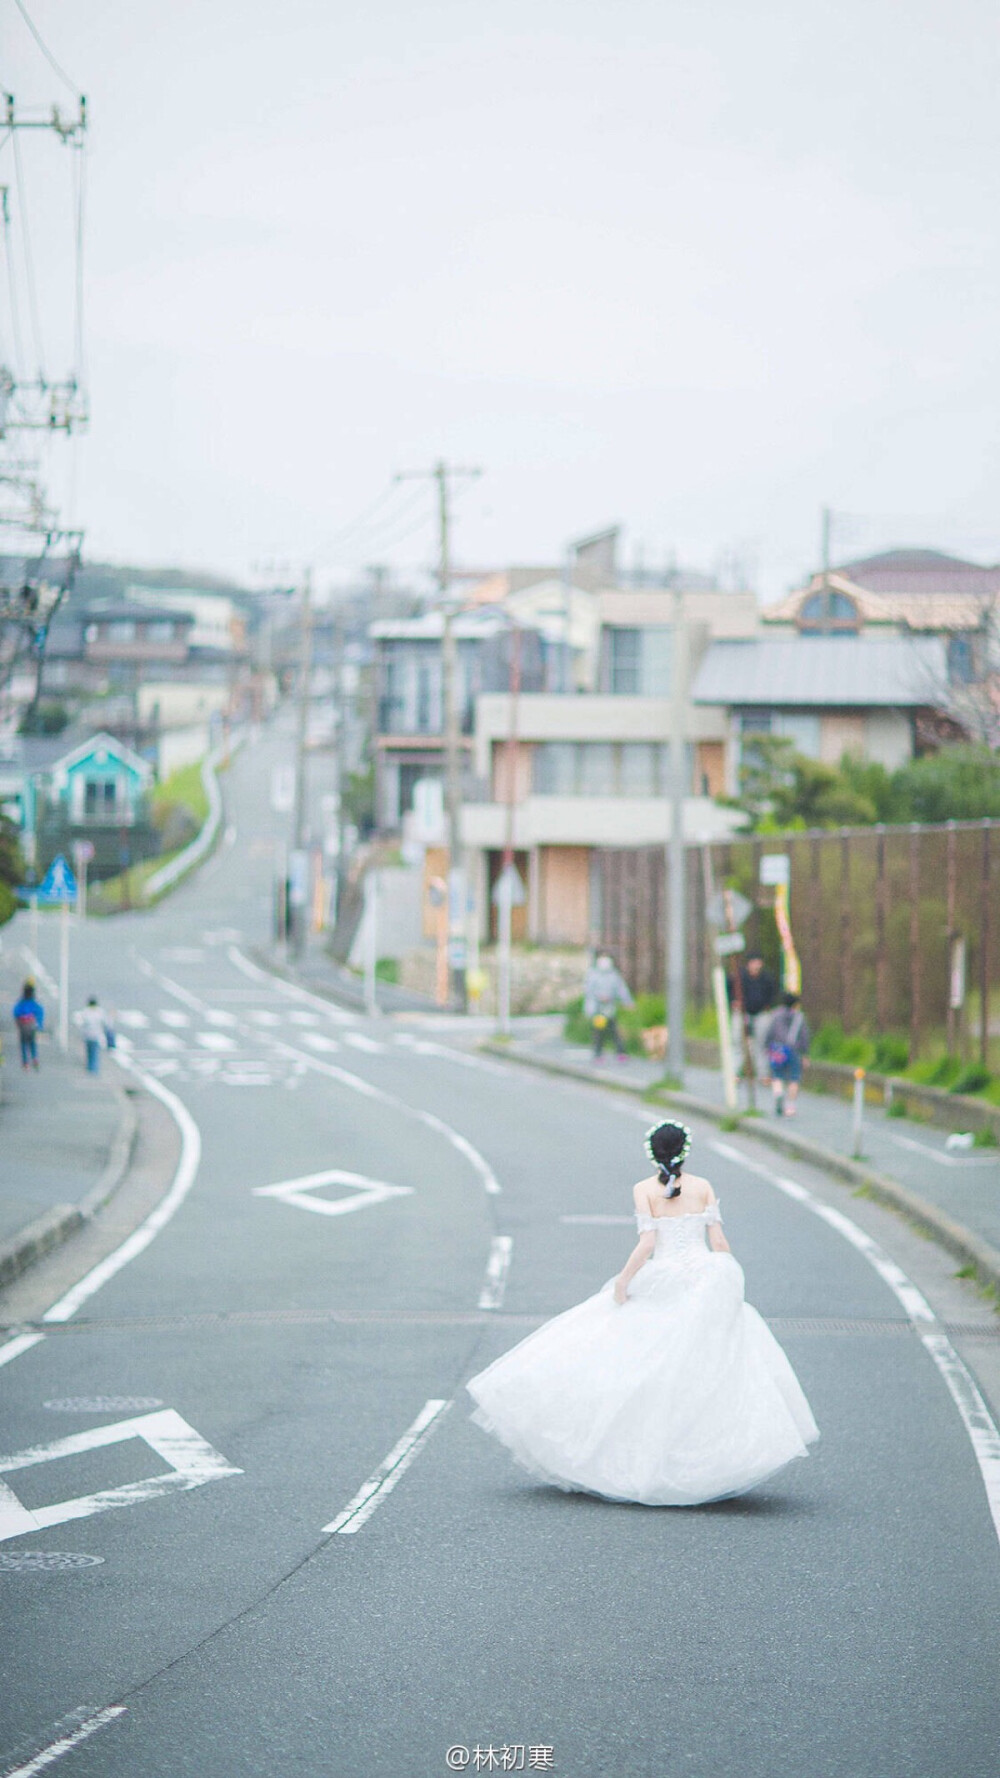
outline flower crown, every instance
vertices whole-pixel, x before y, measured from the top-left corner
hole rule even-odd
[[[688,1126],[673,1120],[666,1120],[665,1122],[651,1127],[646,1133],[645,1148],[650,1161],[658,1168],[665,1166],[654,1153],[652,1140],[657,1131],[665,1127],[675,1128],[683,1132],[684,1142],[676,1157],[668,1164],[671,1170],[679,1170],[691,1150],[693,1137]]]

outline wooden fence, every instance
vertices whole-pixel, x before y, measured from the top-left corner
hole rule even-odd
[[[1000,820],[932,826],[873,827],[746,837],[686,848],[688,997],[699,1007],[709,1004],[714,931],[706,919],[707,897],[722,885],[739,889],[754,905],[744,928],[749,949],[758,949],[773,968],[780,967],[780,946],[773,914],[773,890],[760,886],[760,860],[766,853],[787,853],[791,862],[790,907],[792,928],[802,967],[804,1004],[814,1026],[838,1019],[846,1031],[897,1032],[909,1039],[911,1058],[919,1055],[931,1033],[944,1035],[949,1051],[987,1061],[991,1037],[1000,1039]],[[663,991],[667,871],[662,847],[635,849],[601,849],[597,855],[600,935],[636,991]],[[954,1006],[953,977],[964,964],[964,994]]]

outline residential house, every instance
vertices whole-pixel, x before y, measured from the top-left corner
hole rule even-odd
[[[151,763],[104,731],[67,750],[65,742],[54,738],[17,738],[0,761],[0,798],[3,806],[21,828],[29,857],[33,854],[40,874],[59,852],[71,857],[74,840],[90,839],[96,853],[89,872],[95,879],[115,874],[125,865],[156,854],[160,838],[150,819],[148,796],[153,778]]]
[[[526,901],[515,917],[515,933],[537,942],[585,944],[599,922],[594,854],[597,848],[665,842],[669,832],[669,764],[675,596],[668,588],[620,589],[543,580],[511,588],[503,608],[484,603],[455,621],[460,677],[459,702],[465,759],[462,824],[463,842],[484,938],[490,930],[491,892],[509,839],[527,887]],[[380,785],[379,818],[383,830],[404,827],[422,781],[441,776],[440,619],[436,614],[401,625],[371,627],[381,655],[379,717],[376,742]],[[687,720],[685,831],[692,838],[721,837],[740,820],[712,800],[724,787],[727,720],[725,711],[691,706]],[[695,662],[715,635],[752,637],[759,621],[754,595],[698,588],[683,594],[683,613]],[[510,653],[522,614],[537,626],[520,632],[521,689],[511,694]],[[573,644],[567,676],[565,642],[568,614]]]
[[[701,664],[694,683],[695,702],[728,709],[725,784],[731,794],[736,788],[744,755],[754,736],[771,733],[790,739],[800,753],[835,765],[847,751],[893,768],[961,732],[960,695],[985,669],[985,645],[1000,602],[1000,568],[983,566],[929,550],[895,550],[813,575],[807,584],[763,611],[759,637],[753,640],[715,639]]]

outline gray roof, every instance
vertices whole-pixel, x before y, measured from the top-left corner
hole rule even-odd
[[[939,637],[816,636],[712,642],[695,676],[692,694],[695,703],[746,707],[809,708],[912,707],[934,704],[947,680],[946,643]]]
[[[835,571],[860,587],[878,593],[928,594],[953,593],[995,594],[1000,587],[1000,567],[972,562],[930,549],[898,549],[840,565]]]

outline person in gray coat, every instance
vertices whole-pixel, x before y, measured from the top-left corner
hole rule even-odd
[[[634,1003],[632,995],[608,953],[600,953],[587,973],[584,989],[584,1012],[591,1025],[593,1036],[593,1053],[595,1061],[600,1061],[606,1039],[611,1035],[620,1059],[625,1057],[625,1047],[617,1022],[617,1014],[621,1007],[631,1007]]]

